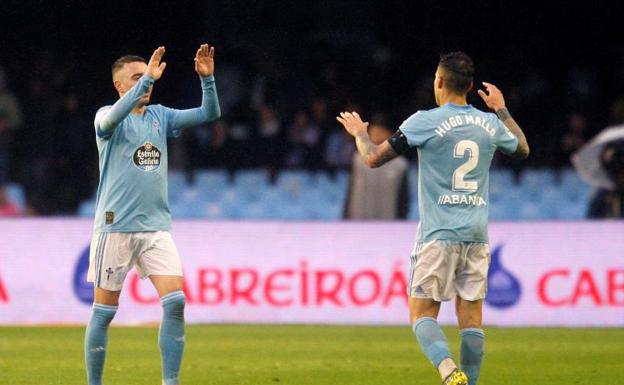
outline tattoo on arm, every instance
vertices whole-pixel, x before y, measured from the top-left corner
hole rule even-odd
[[[504,122],[508,119],[512,117],[511,116],[507,108],[503,108],[496,111],[496,114],[500,120]]]
[[[522,159],[528,157],[529,152],[529,148],[528,143],[524,134],[521,128],[512,117],[507,108],[503,108],[496,111],[496,114],[499,118],[510,130],[518,139],[519,141],[518,149],[514,155]]]
[[[360,154],[365,160],[373,154],[375,145],[372,142],[369,137],[365,132],[364,134],[356,136],[356,146]]]
[[[378,167],[393,159],[398,156],[390,144],[386,141],[379,145],[375,145],[370,139],[368,135],[366,133],[356,136],[356,144],[358,151],[364,160],[365,163],[370,167]]]

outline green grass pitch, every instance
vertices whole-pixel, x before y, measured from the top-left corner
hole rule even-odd
[[[183,385],[241,384],[346,385],[402,384],[407,385],[440,384],[439,378],[418,347],[409,327],[222,325],[187,326],[187,339],[181,379]],[[624,329],[524,329],[486,328],[486,354],[479,384],[526,385],[624,385]],[[0,385],[85,385],[82,346],[84,329],[79,327],[0,327]],[[112,327],[109,336],[109,348],[104,377],[105,385],[160,385],[160,360],[156,341],[158,329],[154,327]],[[444,328],[457,358],[459,334],[456,328]]]

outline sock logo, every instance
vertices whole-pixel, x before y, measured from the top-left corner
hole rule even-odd
[[[488,292],[485,300],[488,305],[497,308],[507,308],[513,306],[519,301],[522,292],[519,280],[509,271],[502,265],[500,256],[503,244],[495,248],[491,255],[491,261],[488,273]]]
[[[99,352],[103,352],[105,351],[105,347],[103,346],[99,346],[89,349],[90,351],[95,353]]]

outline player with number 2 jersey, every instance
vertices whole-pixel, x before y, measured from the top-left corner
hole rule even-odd
[[[474,64],[464,52],[453,52],[441,56],[435,75],[433,87],[438,108],[417,112],[406,120],[389,140],[377,146],[368,137],[367,125],[356,112],[343,112],[337,119],[355,139],[358,150],[367,165],[377,168],[410,148],[417,148],[419,161],[418,192],[420,219],[416,243],[411,256],[408,290],[412,329],[424,353],[440,374],[444,385],[477,385],[484,348],[484,332],[482,328],[482,304],[487,292],[487,276],[490,259],[487,227],[489,170],[496,150],[520,159],[528,158],[529,146],[521,129],[506,109],[502,93],[492,84],[483,82],[485,90],[478,90],[478,94],[495,114],[481,111],[467,103],[467,94],[473,87]],[[456,312],[461,333],[460,367],[453,361],[446,337],[437,322],[441,302],[455,299]]]

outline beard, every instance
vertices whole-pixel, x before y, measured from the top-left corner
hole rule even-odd
[[[152,95],[147,95],[140,98],[137,104],[137,107],[143,107],[148,105],[150,100],[150,96]]]

